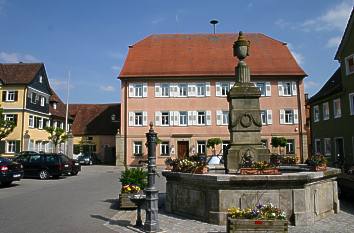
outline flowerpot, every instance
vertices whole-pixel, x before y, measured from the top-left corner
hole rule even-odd
[[[136,204],[131,201],[129,197],[130,196],[135,194],[131,193],[120,193],[119,196],[119,205],[120,209],[135,209],[137,208]]]
[[[206,174],[208,172],[208,168],[206,167],[197,167],[194,171],[195,174]]]
[[[247,233],[256,232],[288,232],[288,221],[286,220],[267,220],[245,219],[234,219],[228,216],[227,221],[227,233],[238,233],[249,232]]]
[[[264,175],[277,175],[281,174],[281,173],[278,168],[271,168],[269,169],[265,169],[261,170],[261,174]]]
[[[240,168],[240,174],[243,175],[256,175],[260,174],[260,170],[253,168]]]
[[[324,165],[317,165],[312,167],[313,171],[326,171],[327,169],[327,165],[326,164]]]

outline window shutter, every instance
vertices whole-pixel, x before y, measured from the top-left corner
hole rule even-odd
[[[14,95],[15,93],[14,100],[15,101],[19,100],[18,99],[18,91],[15,91]]]
[[[7,91],[2,91],[2,101],[6,101],[6,97]]]
[[[235,82],[230,82],[230,90],[235,84]]]
[[[280,124],[284,124],[285,120],[285,110],[284,109],[280,109]]]
[[[188,96],[195,96],[196,94],[196,85],[194,83],[190,83],[189,85],[188,83]]]
[[[279,96],[283,96],[284,95],[283,88],[283,83],[282,82],[278,82],[278,90]]]
[[[193,111],[188,111],[188,125],[193,125]]]
[[[5,153],[5,141],[0,141],[0,152],[1,154]],[[4,90],[3,92],[5,92]]]
[[[218,110],[216,112],[216,124],[218,125],[222,125],[222,111]]]
[[[294,109],[293,111],[294,117],[294,124],[298,124],[298,109]]]
[[[221,86],[220,82],[216,82],[216,86],[215,84],[216,88],[216,96],[221,96]]]
[[[210,96],[210,82],[206,82],[205,85],[206,94],[205,92],[206,96]]]
[[[296,96],[297,94],[297,83],[296,82],[292,82],[292,95]]]
[[[266,111],[267,113],[267,124],[272,124],[272,110],[268,110]]]
[[[148,92],[147,94],[148,90],[147,83],[143,83],[143,97],[147,97],[147,96]]]
[[[266,87],[266,96],[271,96],[271,86],[270,82],[267,82],[265,83]]]
[[[129,112],[129,126],[134,126],[134,121],[135,113],[133,112]]]
[[[20,151],[21,141],[17,140],[15,142],[15,153],[19,153]]]
[[[174,111],[169,111],[169,125],[172,126],[174,125]]]
[[[130,83],[129,86],[129,97],[134,97],[134,84]]]
[[[14,114],[14,120],[16,127],[17,125],[18,115],[16,114]]]
[[[157,111],[156,113],[155,111],[155,124],[156,126],[160,126],[161,124],[161,112]]]
[[[211,111],[206,111],[206,125],[211,125]]]
[[[179,123],[179,113],[180,112],[176,111],[174,113],[174,125],[177,125],[178,127]]]
[[[160,83],[155,83],[155,97],[160,97],[161,95],[161,90]]]
[[[143,126],[147,126],[147,113],[145,110],[143,113]]]

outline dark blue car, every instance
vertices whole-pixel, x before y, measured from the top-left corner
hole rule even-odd
[[[1,185],[5,186],[9,186],[13,181],[19,181],[23,176],[23,168],[21,164],[14,162],[6,158],[0,157],[0,181]]]

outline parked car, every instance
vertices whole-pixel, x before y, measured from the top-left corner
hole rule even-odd
[[[23,176],[23,166],[20,164],[16,162],[10,160],[6,158],[0,157],[0,184],[4,186],[8,186],[14,181],[20,181],[20,180]]]
[[[69,162],[70,166],[70,173],[69,171],[68,175],[72,175],[73,176],[78,174],[81,170],[81,166],[78,160],[72,159],[68,157],[68,156],[64,154],[60,154],[61,158],[62,159]]]
[[[62,159],[60,155],[52,153],[47,154],[41,153],[32,153],[28,154],[24,153],[17,156],[15,161],[23,164],[24,176],[31,177],[38,177],[41,179],[47,179],[51,177],[55,178],[59,178],[61,175],[66,174],[70,172],[70,166],[69,161]]]
[[[84,154],[80,156],[79,155],[78,160],[80,164],[89,165],[96,164],[100,164],[101,162],[97,157],[95,154]]]

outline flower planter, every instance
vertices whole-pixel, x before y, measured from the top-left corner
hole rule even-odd
[[[137,207],[137,205],[130,200],[129,196],[134,195],[133,193],[120,193],[119,196],[119,205],[120,209],[136,209]]]
[[[315,171],[326,171],[327,169],[327,165],[326,164],[324,165],[317,165],[312,167],[312,170]]]
[[[206,167],[197,167],[194,171],[195,174],[204,174],[208,173],[208,168]]]
[[[249,232],[247,233],[256,232],[288,232],[288,221],[286,220],[268,220],[246,219],[234,219],[228,216],[227,221],[227,233],[238,233]]]
[[[278,168],[263,169],[249,168],[240,168],[240,174],[243,175],[276,175],[281,174]]]

